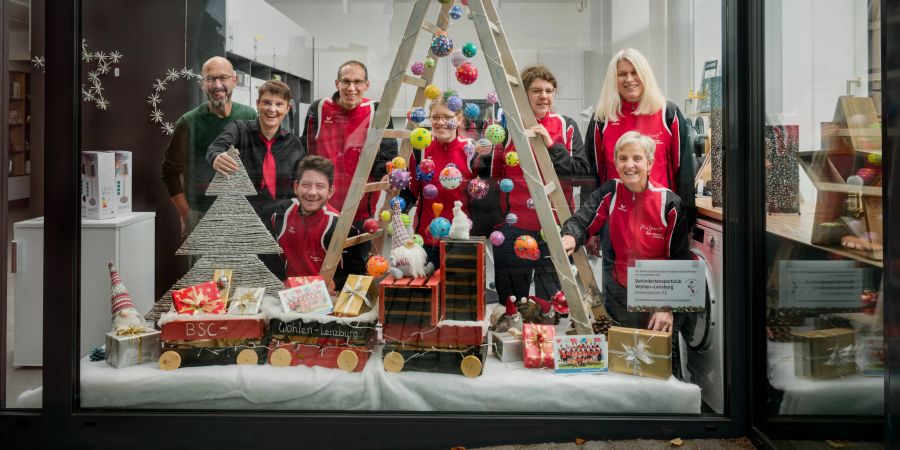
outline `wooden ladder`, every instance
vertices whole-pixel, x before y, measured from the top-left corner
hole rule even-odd
[[[492,0],[470,0],[468,4],[493,83],[507,119],[508,133],[517,149],[533,148],[533,152],[518,151],[520,162],[542,229],[553,230],[557,224],[553,214],[554,209],[561,223],[572,216],[544,142],[529,129],[538,123],[534,116],[507,40]],[[419,0],[415,3],[386,84],[354,176],[354,180],[367,180],[383,137],[403,139],[399,154],[408,161],[412,148],[407,137],[416,124],[408,120],[406,130],[385,130],[402,83],[418,86],[412,107],[423,107],[425,102],[424,88],[431,83],[435,68],[426,68],[421,78],[405,74],[420,30],[434,34],[442,30],[447,30],[450,22],[449,11],[455,2],[442,4],[437,22],[431,24],[424,19],[432,0]],[[583,248],[573,255],[579,277],[574,275],[558,233],[544,232],[545,237],[556,272],[570,308],[570,315],[579,334],[593,334],[588,311],[592,303],[598,305],[603,314],[602,297]],[[331,281],[343,250],[348,247],[379,238],[384,234],[383,228],[372,234],[366,233],[347,239],[359,203],[364,193],[386,190],[388,182],[357,183],[350,187],[320,273],[327,282]],[[440,60],[432,54],[429,45],[428,56]],[[579,291],[578,278],[585,288]],[[518,105],[525,105],[521,111]]]

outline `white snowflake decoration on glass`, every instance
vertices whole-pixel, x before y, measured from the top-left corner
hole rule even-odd
[[[148,96],[148,100],[147,103],[151,105],[152,108],[155,108],[158,104],[162,102],[158,94],[154,92]]]
[[[118,64],[121,59],[124,58],[122,54],[115,50],[111,52],[110,51],[109,58],[110,58],[112,63],[114,64]]]
[[[108,75],[123,58],[123,55],[117,51],[112,51],[108,53],[103,51],[99,51],[92,52],[88,51],[86,40],[83,39],[81,45],[81,58],[84,63],[89,63],[96,62],[96,67],[88,71],[86,78],[88,85],[82,84],[81,88],[82,94],[82,102],[95,103],[98,109],[103,110],[107,110],[111,104],[103,95],[104,89],[102,85],[101,76]],[[43,64],[43,57],[39,57],[42,64]]]
[[[82,95],[82,100],[83,102],[87,102],[89,103],[94,101],[95,99],[92,93],[82,87],[81,93]]]
[[[166,82],[158,78],[157,77],[155,85],[154,86],[155,91],[158,92],[165,91],[166,87]]]
[[[46,69],[45,64],[45,57],[43,56],[34,56],[31,61],[33,65],[36,69],[40,69],[42,73],[45,73]]]
[[[155,123],[162,123],[163,121],[164,113],[158,109],[154,109],[151,113],[150,115],[151,117],[151,121]]]
[[[165,134],[171,136],[174,132],[174,128],[173,124],[169,122],[164,122],[161,127]]]
[[[198,80],[202,77],[194,73],[192,69],[185,67],[180,70],[173,68],[167,70],[164,78],[157,78],[153,86],[152,91],[147,98],[147,103],[151,108],[150,119],[151,123],[156,123],[160,124],[160,128],[163,133],[170,136],[174,133],[174,124],[164,120],[165,114],[160,110],[159,105],[163,103],[161,96],[162,92],[166,90],[167,83],[175,81],[181,78],[188,80]]]
[[[166,81],[174,81],[178,79],[180,75],[178,70],[173,68],[167,71]]]
[[[96,104],[98,109],[102,110],[106,110],[107,109],[109,105],[109,101],[105,99],[101,98],[102,99],[97,100]]]

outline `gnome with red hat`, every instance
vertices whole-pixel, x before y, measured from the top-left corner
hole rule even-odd
[[[523,322],[522,316],[517,309],[514,296],[510,297],[505,306],[505,311],[501,308],[495,308],[491,316],[490,322],[492,323],[491,330],[497,333],[507,332],[512,329],[515,329],[522,332]]]
[[[117,331],[126,329],[143,328],[145,320],[141,313],[138,312],[129,294],[122,281],[118,271],[114,265],[113,261],[108,262],[111,280],[112,326],[113,331]]]

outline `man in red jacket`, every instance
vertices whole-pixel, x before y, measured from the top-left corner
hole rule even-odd
[[[340,212],[343,208],[345,199],[351,185],[369,130],[372,126],[378,103],[363,97],[371,84],[368,78],[367,68],[362,62],[351,60],[339,65],[335,85],[337,91],[331,97],[317,100],[311,104],[307,115],[306,124],[301,140],[305,146],[307,154],[321,156],[335,163],[334,184],[335,191],[331,204]],[[368,179],[356,181],[362,182],[383,177],[386,173],[385,164],[398,155],[396,139],[383,139]],[[348,249],[344,263],[348,273],[360,274],[365,273],[365,263],[371,243],[364,243]],[[354,218],[354,227],[357,232],[362,229],[362,222],[376,214],[377,196],[368,193],[363,195]],[[389,120],[387,128],[393,128]]]

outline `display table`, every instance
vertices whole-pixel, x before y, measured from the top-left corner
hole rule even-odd
[[[116,370],[104,362],[81,361],[80,406],[86,408],[239,409],[322,410],[470,411],[510,413],[535,412],[564,413],[632,413],[699,414],[701,407],[700,387],[674,379],[660,380],[614,373],[598,375],[557,375],[550,369],[524,369],[521,362],[503,363],[493,356],[487,357],[482,377],[472,378],[456,375],[411,372],[389,373],[383,370],[380,345],[362,372],[350,373],[335,369],[300,366],[278,368],[268,365],[250,366],[242,365],[182,368],[172,371],[162,371],[155,362]],[[19,407],[41,407],[41,392],[39,388],[23,393],[18,400]]]
[[[779,411],[779,415],[884,415],[884,378],[880,376],[866,376],[862,374],[827,380],[812,380],[795,377],[793,343],[780,343],[768,341],[768,379],[773,388],[784,392]]]

